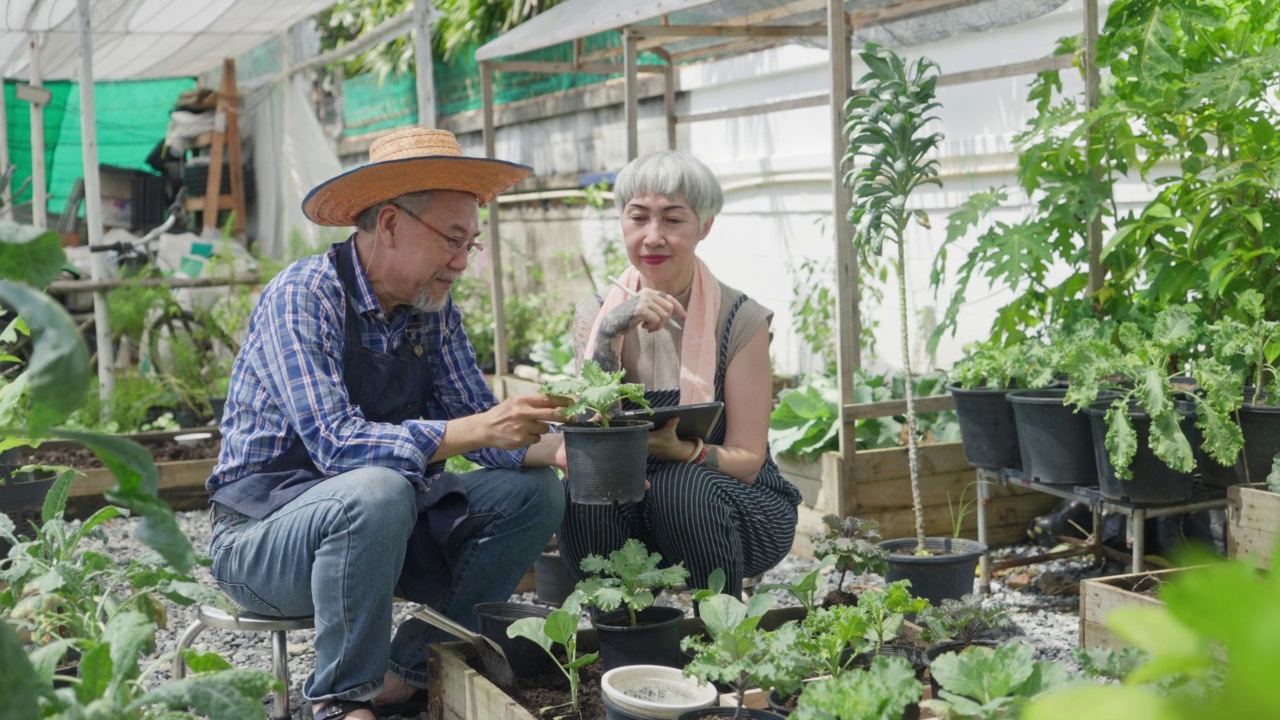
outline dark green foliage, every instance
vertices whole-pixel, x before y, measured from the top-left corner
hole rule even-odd
[[[583,363],[581,376],[546,383],[539,389],[543,394],[567,397],[573,399],[573,404],[563,409],[563,415],[571,418],[590,411],[598,414],[602,427],[609,427],[608,419],[611,409],[624,398],[647,408],[648,402],[644,395],[644,386],[639,383],[621,383],[625,370],[604,372],[595,360],[588,360]]]
[[[637,624],[636,613],[652,605],[654,598],[652,591],[673,586],[685,581],[689,575],[682,563],[663,568],[659,567],[662,559],[659,553],[650,553],[640,540],[630,537],[620,549],[611,553],[607,559],[592,553],[582,558],[580,565],[583,572],[592,574],[577,585],[577,589],[584,592],[584,603],[598,607],[601,611],[609,612],[626,605],[632,627]]]

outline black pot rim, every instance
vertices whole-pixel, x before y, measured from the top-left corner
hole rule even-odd
[[[1067,388],[1038,388],[1034,389],[1020,389],[1011,391],[1007,396],[1007,401],[1016,404],[1065,406],[1065,398],[1068,391]]]
[[[1116,398],[1095,400],[1084,410],[1089,416],[1104,417]],[[1149,419],[1149,414],[1138,405],[1138,401],[1132,399],[1127,401],[1129,406],[1129,417],[1136,419]],[[1194,407],[1190,407],[1180,402],[1174,402],[1174,409],[1185,418],[1193,418],[1196,414]]]
[[[649,421],[635,420],[618,420],[611,423],[609,427],[601,427],[597,423],[565,424],[561,425],[562,432],[569,433],[608,433],[615,434],[619,433],[636,432],[642,429],[646,432],[653,428],[653,423]]]
[[[926,548],[930,549],[931,544],[941,546],[935,549],[943,549],[949,542],[955,549],[942,554],[923,556],[904,554],[895,554],[894,550],[915,545],[917,541],[915,538],[902,538],[883,540],[876,544],[889,552],[889,562],[908,564],[936,565],[953,564],[975,560],[986,553],[988,549],[985,544],[964,538],[925,537]]]
[[[990,396],[1005,395],[1017,389],[1013,387],[998,389],[992,389],[984,386],[973,388],[965,388],[961,387],[957,384],[949,384],[945,386],[947,390],[953,394],[970,395],[986,395]]]
[[[659,606],[651,606],[637,612],[638,619],[645,616],[662,615],[670,616],[665,618],[659,618],[655,621],[650,621],[643,625],[631,626],[629,622],[629,613],[625,607],[599,615],[591,622],[596,629],[604,628],[611,632],[643,632],[656,626],[681,621],[685,616],[684,611],[678,608]],[[616,617],[622,619],[623,624],[615,625],[609,622]]]

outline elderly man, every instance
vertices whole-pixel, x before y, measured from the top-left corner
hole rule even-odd
[[[358,228],[348,240],[289,266],[268,284],[251,318],[246,340],[235,362],[222,425],[222,453],[207,486],[212,497],[212,573],[222,589],[248,611],[275,616],[314,616],[316,667],[303,688],[317,720],[364,719],[425,709],[427,645],[445,637],[418,619],[407,620],[391,635],[393,593],[430,606],[474,629],[474,603],[506,599],[562,519],[565,495],[551,469],[561,436],[547,433],[564,401],[541,396],[514,397],[498,404],[483,379],[449,291],[479,246],[479,207],[530,174],[529,167],[463,155],[452,133],[416,127],[387,136],[370,147],[371,162],[317,186],[303,202],[307,217],[320,225]],[[485,467],[459,476],[443,471],[445,459],[462,454]]]

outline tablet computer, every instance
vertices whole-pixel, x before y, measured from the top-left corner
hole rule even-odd
[[[677,436],[681,439],[699,438],[706,440],[723,411],[724,403],[718,401],[706,403],[652,408],[653,412],[642,409],[621,412],[614,416],[613,420],[644,420],[652,422],[656,431],[676,416],[680,418],[677,428]]]

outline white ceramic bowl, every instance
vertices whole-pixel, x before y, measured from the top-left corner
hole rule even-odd
[[[212,438],[212,433],[206,432],[198,432],[194,433],[190,433],[173,436],[173,440],[183,445],[194,445]]]
[[[688,710],[711,706],[718,700],[718,693],[712,684],[700,684],[696,679],[683,677],[681,669],[654,665],[633,665],[616,668],[605,673],[601,679],[602,692],[613,705],[632,714],[658,719],[671,719]]]

